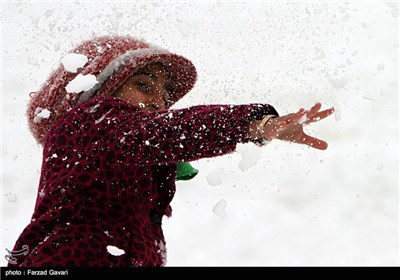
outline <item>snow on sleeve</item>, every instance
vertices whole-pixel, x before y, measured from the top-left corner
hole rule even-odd
[[[225,209],[226,211],[227,202],[223,199],[221,199],[213,208],[212,212],[218,216],[222,218],[227,218]]]
[[[257,146],[255,144],[251,145],[247,144],[245,145],[238,145],[236,149],[236,153],[237,151],[242,157],[239,163],[239,167],[242,171],[246,171],[252,167],[257,164],[258,160],[261,158],[262,154],[261,149]]]
[[[5,194],[4,194],[9,202],[16,202],[17,200],[17,199],[16,195],[10,192]]]
[[[61,59],[61,62],[66,70],[73,73],[76,73],[78,68],[82,67],[88,62],[88,58],[84,55],[75,53],[70,53],[66,55]]]
[[[125,251],[115,246],[109,245],[107,247],[108,254],[109,253],[114,256],[120,256],[126,253],[125,252]]]
[[[222,167],[211,172],[207,177],[208,184],[214,186],[222,184],[222,177],[224,173],[224,169]]]
[[[68,93],[77,93],[91,89],[91,88],[99,82],[96,80],[96,76],[92,75],[91,74],[87,75],[78,74],[73,80],[68,83],[68,84],[65,88]]]
[[[43,108],[39,107],[37,107],[35,111],[35,116],[33,120],[35,123],[39,123],[44,119],[46,119],[50,117],[51,113],[48,109]]]

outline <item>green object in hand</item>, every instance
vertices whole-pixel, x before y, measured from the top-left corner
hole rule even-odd
[[[193,178],[198,174],[199,170],[198,170],[190,165],[189,163],[185,162],[181,163],[177,163],[177,171],[176,180],[189,180]]]

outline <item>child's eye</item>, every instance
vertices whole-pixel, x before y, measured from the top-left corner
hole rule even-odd
[[[148,92],[151,90],[151,87],[146,83],[142,81],[137,81],[136,84],[141,90]]]

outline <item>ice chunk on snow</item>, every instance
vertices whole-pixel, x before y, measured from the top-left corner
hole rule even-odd
[[[76,73],[78,68],[82,67],[88,62],[88,58],[84,55],[75,53],[70,53],[66,55],[61,59],[61,62],[66,70],[70,72]]]
[[[239,168],[243,171],[245,171],[249,169],[255,165],[261,157],[261,152],[260,148],[255,145],[254,145],[246,144],[248,145],[243,145],[237,146],[236,150],[242,157],[239,163]]]
[[[78,93],[82,91],[86,91],[90,89],[99,82],[96,80],[96,76],[92,75],[91,74],[87,75],[78,74],[73,80],[69,82],[69,84],[64,88],[66,89],[68,93]]]
[[[213,213],[222,218],[226,218],[226,213],[225,208],[226,210],[227,202],[223,199],[221,199],[213,208]]]
[[[35,123],[39,123],[44,119],[46,119],[50,117],[51,113],[48,109],[40,108],[42,107],[37,107],[35,111],[35,116],[33,120]]]
[[[17,200],[17,199],[16,195],[10,192],[5,194],[4,194],[9,202],[16,202]]]
[[[222,178],[224,171],[224,170],[222,167],[211,172],[207,177],[208,184],[214,186],[222,184]]]
[[[109,253],[114,256],[120,256],[126,253],[125,252],[125,251],[115,246],[109,245],[107,247],[108,254]]]

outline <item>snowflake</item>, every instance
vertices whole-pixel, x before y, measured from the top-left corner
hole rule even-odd
[[[39,195],[42,199],[45,195],[44,188],[43,187],[39,193]]]

